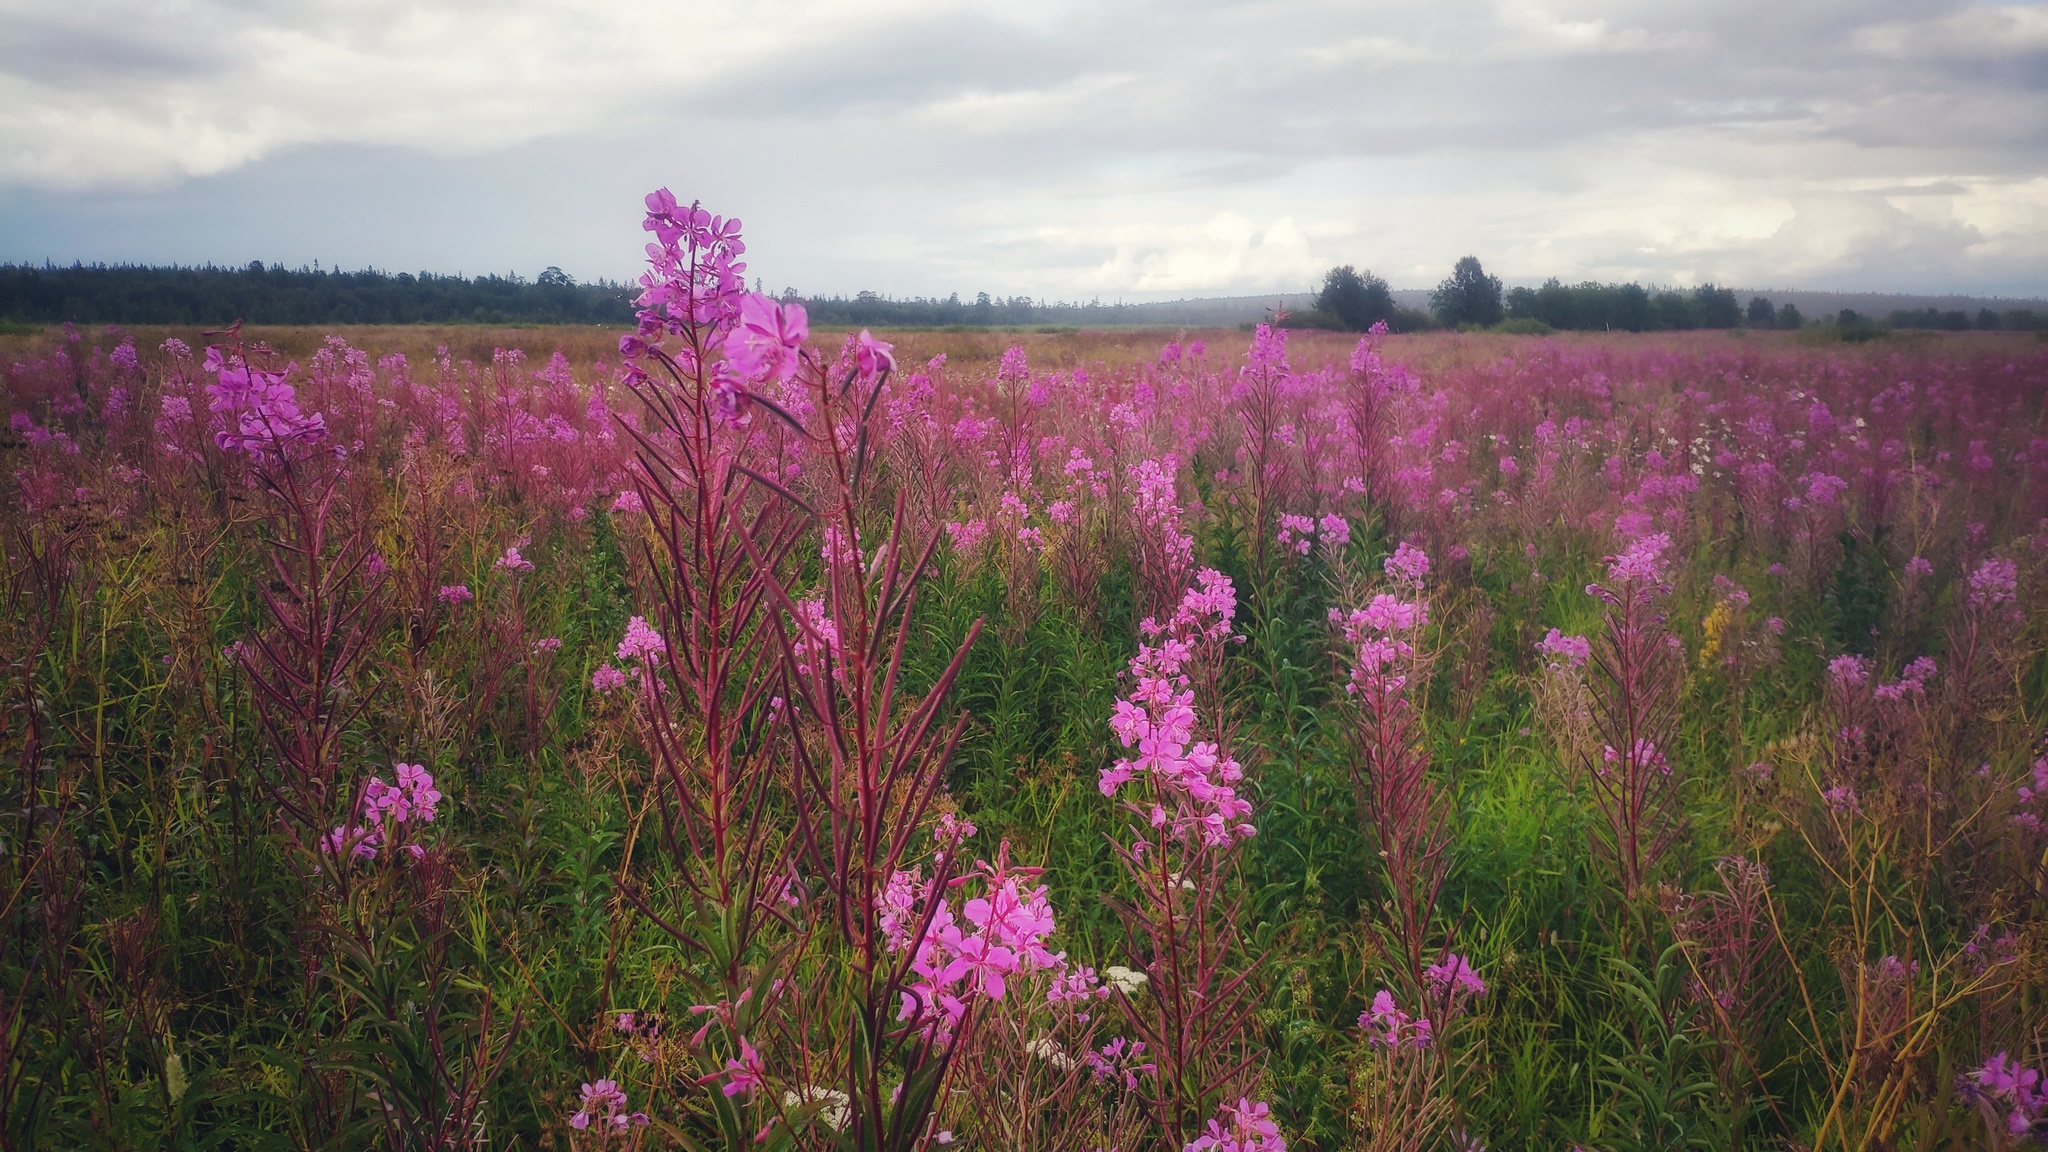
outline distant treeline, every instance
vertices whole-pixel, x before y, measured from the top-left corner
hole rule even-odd
[[[1045,303],[1021,295],[1006,299],[980,293],[970,302],[955,293],[943,298],[891,298],[865,290],[852,297],[803,297],[786,292],[783,298],[802,301],[812,325],[856,327],[979,327],[1152,325],[1212,321],[1209,317],[1194,314],[1200,309],[1161,303]]]
[[[224,324],[239,319],[252,324],[567,323],[631,325],[636,287],[617,283],[580,284],[552,266],[531,282],[519,276],[481,276],[291,269],[255,263],[239,268],[0,264],[0,319],[19,323]]]
[[[1607,284],[1589,282],[1568,286],[1553,278],[1538,288],[1518,287],[1506,292],[1505,308],[1508,319],[1531,319],[1555,329],[1649,331],[1740,327],[1746,314],[1733,291],[1707,284],[1687,292],[1667,291],[1652,292],[1637,283]],[[1798,314],[1795,308],[1789,318],[1796,327]]]
[[[1613,284],[1593,282],[1567,285],[1554,277],[1538,287],[1504,289],[1500,279],[1485,272],[1477,257],[1459,259],[1451,274],[1430,295],[1429,313],[1399,308],[1385,279],[1349,265],[1330,269],[1311,306],[1286,318],[1287,327],[1362,330],[1382,321],[1397,332],[1437,327],[1535,333],[1562,330],[1660,331],[1743,327],[1797,329],[1811,322],[1828,323],[1867,339],[1889,328],[2032,331],[2048,328],[2048,316],[2023,308],[2000,313],[1983,307],[1973,316],[1963,311],[1895,310],[1883,324],[1846,309],[1832,317],[1807,318],[1790,301],[1776,306],[1768,297],[1754,296],[1743,306],[1734,290],[1706,284],[1687,291],[1653,290],[1636,283]]]
[[[1506,293],[1506,317],[1532,320],[1556,329],[1610,329],[1636,331],[1738,327],[1795,329],[1811,322],[1827,322],[1842,326],[1871,326],[1874,321],[1847,310],[1837,316],[1807,318],[1791,302],[1775,306],[1768,297],[1752,296],[1745,307],[1738,307],[1735,292],[1708,284],[1684,293],[1665,291],[1652,294],[1637,284],[1584,283],[1566,287],[1554,278],[1539,288],[1518,287]],[[1982,307],[1976,314],[1930,309],[1892,311],[1882,324],[1892,329],[1993,330],[2033,331],[2048,325],[2048,317],[2025,308],[2001,313]]]
[[[638,286],[608,281],[582,285],[552,266],[535,278],[294,269],[254,263],[239,268],[0,264],[0,324],[82,323],[224,325],[238,319],[253,324],[308,325],[442,323],[631,325]],[[1383,320],[1396,331],[1501,326],[1518,331],[1565,330],[1647,331],[1739,327],[1797,328],[1810,321],[1793,306],[1754,296],[1744,308],[1733,291],[1708,284],[1688,291],[1654,291],[1637,284],[1561,283],[1507,289],[1468,256],[1432,294],[1429,313],[1397,307],[1385,279],[1347,267],[1332,269],[1311,306],[1282,320],[1289,327],[1362,330]],[[805,297],[786,289],[783,298],[802,301],[813,323],[826,327],[1234,326],[1244,319],[1244,302],[1048,303],[1025,297],[890,298],[867,290],[850,297]],[[2022,309],[1971,313],[1930,309],[1893,311],[1883,323],[1849,314],[1818,319],[1872,328],[2037,330],[2048,326],[2048,315]]]
[[[1478,259],[1469,256],[1459,260],[1452,273],[1431,294],[1428,314],[1397,307],[1385,279],[1349,266],[1330,269],[1311,309],[1289,318],[1289,326],[1362,330],[1381,321],[1397,332],[1439,327],[1467,329],[1503,326],[1509,331],[1586,330],[1648,331],[1738,327],[1746,315],[1734,291],[1708,284],[1687,292],[1652,291],[1634,283],[1566,285],[1553,278],[1538,288],[1520,287],[1504,290],[1500,279],[1485,272]],[[1781,319],[1766,301],[1755,301],[1751,313],[1763,308],[1766,326],[1777,326]],[[1788,305],[1783,319],[1787,326],[1796,327],[1802,322],[1796,309]]]
[[[1988,308],[1980,308],[1974,316],[1963,310],[1940,311],[1932,307],[1918,310],[1895,310],[1889,314],[1886,324],[1893,328],[1930,329],[1952,331],[1983,330],[2032,331],[2048,328],[2048,313],[2040,313],[2030,309],[2011,309],[2001,313]]]
[[[606,281],[582,285],[552,266],[531,281],[517,275],[469,277],[425,273],[347,272],[266,266],[259,262],[241,268],[0,264],[0,321],[19,323],[224,324],[239,319],[252,324],[581,323],[625,326],[634,323],[637,286]],[[803,297],[787,290],[783,297],[803,302],[813,323],[829,327],[1094,326],[1217,322],[1199,306],[1039,302],[1023,295],[1006,299],[991,296],[893,299],[868,291],[849,297]]]

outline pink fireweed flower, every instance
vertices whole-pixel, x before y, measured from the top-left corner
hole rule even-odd
[[[533,563],[522,556],[520,546],[515,544],[507,547],[504,553],[494,564],[494,568],[519,573],[531,572],[534,568]]]
[[[232,422],[232,427],[219,426],[214,438],[221,449],[256,454],[277,454],[294,444],[313,444],[325,439],[329,433],[321,413],[305,414],[300,411],[293,386],[284,383],[284,373],[267,373],[252,368],[231,354],[225,356],[217,346],[207,349],[205,370],[215,375],[215,382],[207,385],[211,411]]]
[[[1994,558],[1985,561],[1972,571],[1968,579],[1967,603],[1971,608],[1986,609],[2015,602],[2018,580],[2017,563],[2008,559]]]
[[[1096,1081],[1121,1080],[1127,1090],[1136,1090],[1141,1076],[1156,1071],[1155,1065],[1141,1061],[1146,1045],[1141,1041],[1130,1041],[1119,1036],[1097,1050],[1089,1052],[1084,1059]]]
[[[649,626],[644,617],[632,616],[626,634],[617,647],[616,655],[619,660],[630,662],[653,658],[663,651],[664,645],[661,635]]]
[[[759,1052],[745,1036],[739,1040],[739,1052],[738,1057],[726,1060],[723,1072],[712,1074],[707,1080],[725,1076],[727,1080],[720,1090],[725,1097],[746,1096],[765,1085],[765,1064]]]
[[[610,506],[610,510],[615,514],[636,513],[645,513],[645,506],[640,495],[637,490],[628,489],[619,493]]]
[[[1663,556],[1671,546],[1669,535],[1657,533],[1639,537],[1623,553],[1609,558],[1609,578],[1617,582],[1637,582],[1652,585],[1661,585],[1664,581],[1666,563]]]
[[[1331,513],[1321,517],[1317,522],[1320,538],[1326,548],[1341,549],[1347,546],[1350,540],[1350,524],[1342,515]]]
[[[939,1035],[946,1035],[964,1016],[971,998],[1005,999],[1011,979],[1044,970],[1063,971],[1066,957],[1045,947],[1056,925],[1045,886],[1024,887],[1023,880],[1039,870],[1010,867],[1006,843],[999,851],[996,865],[980,860],[972,871],[953,882],[955,887],[980,881],[984,891],[956,909],[916,871],[898,871],[875,901],[880,927],[892,953],[909,952],[913,981],[904,994],[898,1019],[911,1020]],[[912,938],[929,914],[922,937]]]
[[[1198,577],[1199,588],[1187,589],[1173,617],[1164,625],[1148,619],[1140,630],[1148,638],[1130,664],[1133,684],[1108,720],[1121,745],[1138,755],[1121,759],[1100,771],[1099,788],[1108,797],[1142,774],[1155,788],[1149,816],[1154,828],[1171,825],[1175,836],[1221,846],[1256,834],[1256,827],[1245,820],[1252,806],[1238,795],[1235,786],[1243,777],[1242,767],[1212,744],[1192,741],[1198,722],[1185,668],[1200,646],[1231,640],[1236,595],[1230,581],[1218,571],[1204,570]]]
[[[465,583],[454,585],[444,585],[439,588],[437,598],[441,603],[454,607],[474,600],[474,595]]]
[[[1433,1039],[1433,1027],[1429,1019],[1413,1017],[1399,1009],[1390,991],[1382,989],[1377,992],[1371,1005],[1358,1019],[1358,1025],[1364,1032],[1369,1046],[1391,1052],[1404,1047],[1415,1049],[1427,1048]]]
[[[2048,1085],[2037,1070],[2026,1068],[2001,1050],[1978,1068],[1957,1078],[1957,1088],[1962,1097],[1983,1107],[1995,1118],[1997,1109],[2002,1106],[2006,1110],[2005,1125],[2008,1133],[2017,1137],[2034,1133],[2048,1118]]]
[[[578,1111],[571,1115],[568,1122],[571,1127],[580,1131],[596,1126],[600,1131],[623,1131],[648,1124],[651,1120],[644,1112],[629,1112],[627,1096],[615,1080],[601,1079],[595,1082],[582,1084]]]
[[[434,779],[422,765],[399,763],[394,766],[399,790],[403,792],[414,815],[423,822],[432,822],[436,816],[436,807],[443,796],[434,786]]]
[[[374,859],[378,852],[378,837],[375,829],[362,826],[336,826],[322,839],[320,846],[324,853],[333,857],[348,856],[355,859]]]
[[[1539,653],[1545,657],[1552,669],[1585,667],[1590,658],[1590,641],[1584,637],[1563,634],[1553,627],[1536,646]]]
[[[1454,1006],[1468,998],[1477,999],[1487,995],[1487,985],[1472,967],[1467,959],[1452,952],[1441,961],[1426,968],[1424,973],[1425,981],[1436,998]]]
[[[1404,601],[1390,594],[1383,593],[1375,595],[1365,608],[1354,611],[1346,620],[1347,637],[1354,640],[1374,632],[1381,633],[1404,632],[1428,624],[1428,607],[1426,601]]]
[[[724,345],[725,361],[745,379],[786,381],[793,377],[798,365],[798,352],[808,335],[807,315],[802,305],[792,302],[786,304],[764,295],[751,293],[740,298],[738,322],[727,336]]]
[[[1833,658],[1828,665],[1830,682],[1836,687],[1846,689],[1861,686],[1869,681],[1871,664],[1867,657],[1851,653]]]
[[[822,673],[829,663],[833,670],[835,679],[843,679],[844,669],[841,660],[840,630],[827,613],[822,599],[811,599],[797,602],[795,615],[799,627],[792,648],[799,674],[807,676]]]
[[[1926,682],[1936,674],[1937,666],[1931,658],[1922,656],[1909,663],[1901,671],[1899,679],[1879,686],[1874,690],[1873,695],[1876,699],[1893,703],[1926,696]]]
[[[1277,1124],[1271,1119],[1269,1106],[1263,1102],[1254,1102],[1242,1097],[1235,1105],[1225,1105],[1219,1109],[1218,1116],[1208,1121],[1205,1132],[1187,1145],[1182,1152],[1285,1152],[1286,1142],[1280,1135]]]
[[[854,357],[855,366],[860,372],[870,374],[895,371],[895,364],[892,353],[894,345],[874,339],[868,329],[863,329],[855,340]]]
[[[945,522],[943,527],[955,552],[970,555],[976,552],[988,537],[989,527],[986,520],[977,518],[963,522]]]
[[[1666,776],[1671,775],[1672,767],[1664,752],[1652,741],[1638,738],[1626,758],[1613,745],[1602,745],[1601,762],[1595,766],[1595,773],[1604,778],[1621,769],[1625,779],[1634,778],[1633,773],[1647,771]]]
[[[1314,520],[1306,516],[1283,513],[1279,518],[1280,526],[1277,535],[1277,542],[1284,548],[1303,555],[1307,554],[1313,546],[1316,525]]]
[[[625,672],[609,664],[604,664],[594,671],[591,679],[592,687],[602,695],[609,695],[612,691],[625,687],[629,679]]]
[[[1424,551],[1405,541],[1398,545],[1394,554],[1385,561],[1384,568],[1390,578],[1404,583],[1421,586],[1430,571],[1430,559]]]

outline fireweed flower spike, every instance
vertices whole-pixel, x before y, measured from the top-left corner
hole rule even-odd
[[[237,356],[212,346],[206,351],[205,370],[215,375],[215,381],[207,386],[211,412],[216,414],[215,442],[223,450],[240,451],[259,456],[278,456],[293,447],[311,445],[327,439],[328,431],[323,413],[302,414],[298,406],[294,387],[284,383],[285,375],[254,370]]]
[[[1608,583],[1588,585],[1587,592],[1609,605],[1606,628],[1590,656],[1595,690],[1592,717],[1600,744],[1598,758],[1590,767],[1595,795],[1606,817],[1605,846],[1617,863],[1623,890],[1633,894],[1645,884],[1650,869],[1677,838],[1681,779],[1671,759],[1684,657],[1656,609],[1656,601],[1670,591],[1666,580],[1671,539],[1661,532],[1639,536],[1621,553],[1609,558]]]

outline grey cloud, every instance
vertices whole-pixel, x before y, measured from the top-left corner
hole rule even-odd
[[[614,213],[639,184],[667,181],[749,219],[757,271],[807,288],[1171,294],[1296,288],[1332,261],[1364,262],[1422,283],[1467,250],[1512,276],[1640,275],[1663,280],[1810,277],[1845,286],[2048,288],[2038,262],[2048,210],[2048,7],[1923,0],[1558,0],[1554,3],[984,4],[937,0],[674,9],[664,4],[227,5],[191,0],[174,20],[141,3],[0,8],[0,176],[11,184],[0,256],[62,255],[63,216],[37,188],[149,187],[165,222],[205,221],[217,246],[251,228],[204,206],[250,195],[236,184],[287,187],[317,170],[335,215],[303,227],[387,263],[397,234],[426,242],[409,223],[491,196],[547,215]],[[631,222],[554,229],[557,264],[622,270],[637,245],[600,252],[597,238],[631,233]],[[381,221],[351,219],[377,169],[396,165],[443,184],[392,198]],[[429,244],[482,267],[513,242],[483,233]]]

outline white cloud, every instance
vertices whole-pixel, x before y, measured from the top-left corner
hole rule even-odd
[[[429,218],[480,222],[435,244],[473,269],[577,244],[541,261],[621,274],[634,253],[629,186],[666,181],[748,218],[757,271],[804,289],[1154,295],[1301,288],[1332,262],[1371,266],[1401,283],[1428,284],[1467,251],[1509,277],[1587,276],[2043,290],[2048,170],[2048,6],[1929,0],[1559,0],[1282,0],[1262,6],[1218,0],[758,0],[748,3],[594,0],[0,0],[0,258],[204,258],[248,245],[233,220],[262,214],[261,189],[290,186],[326,207],[300,215],[306,257],[413,265],[395,237],[416,237]],[[128,201],[156,232],[65,224],[82,194]],[[403,197],[386,196],[385,174],[339,157],[419,155]],[[579,222],[617,213],[617,229]]]

